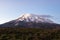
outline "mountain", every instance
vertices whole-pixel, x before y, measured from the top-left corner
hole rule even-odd
[[[22,15],[18,18],[9,22],[5,23],[1,25],[0,26],[1,27],[12,27],[16,28],[14,27],[26,28],[56,28],[57,26],[60,27],[60,24],[58,24],[54,23],[49,17],[51,16],[45,15],[41,15],[29,14],[24,14]]]

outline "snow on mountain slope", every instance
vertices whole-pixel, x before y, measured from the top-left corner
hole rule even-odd
[[[49,15],[41,15],[29,14],[24,14],[20,16],[17,20],[17,21],[21,21],[32,22],[36,22],[36,23],[40,22],[49,23],[54,23],[52,22],[54,21],[50,20],[49,16],[50,17]]]

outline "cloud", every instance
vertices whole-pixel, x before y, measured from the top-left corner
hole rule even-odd
[[[52,18],[54,16],[48,15],[39,15],[42,17],[48,18]]]

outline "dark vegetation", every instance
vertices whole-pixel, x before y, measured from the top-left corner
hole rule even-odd
[[[0,40],[60,40],[60,29],[59,28],[49,29],[43,29],[31,28],[0,28]]]

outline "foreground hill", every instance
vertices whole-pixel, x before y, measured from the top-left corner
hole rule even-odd
[[[0,28],[0,40],[60,40],[60,29],[59,28],[53,29],[42,29],[30,28]]]

